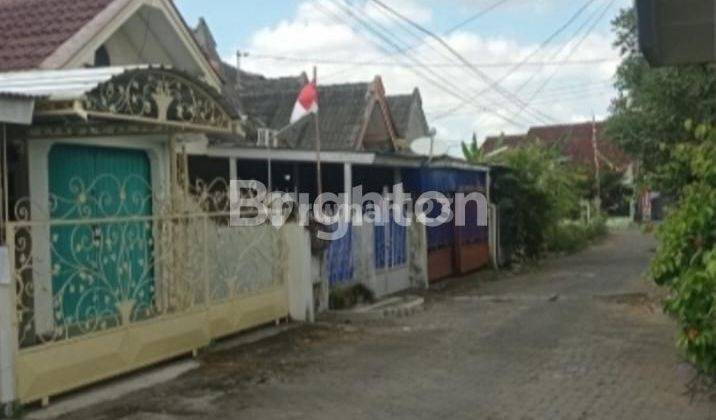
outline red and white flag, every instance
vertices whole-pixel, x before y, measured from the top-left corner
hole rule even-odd
[[[314,114],[318,112],[318,94],[315,82],[312,82],[303,87],[299,95],[290,119],[290,123],[294,124],[305,116],[310,114]]]

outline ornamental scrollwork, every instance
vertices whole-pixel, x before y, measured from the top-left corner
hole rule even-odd
[[[127,72],[115,77],[99,86],[87,95],[83,104],[86,111],[155,121],[160,123],[167,122],[206,127],[212,127],[231,132],[232,119],[216,97],[208,93],[209,87],[202,87],[175,72],[164,69],[142,69]]]

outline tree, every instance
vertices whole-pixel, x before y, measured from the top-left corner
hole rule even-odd
[[[510,168],[509,173],[494,181],[499,184],[497,188],[501,193],[497,203],[500,207],[510,209],[511,217],[510,221],[514,226],[514,247],[523,253],[527,258],[534,259],[539,258],[546,249],[549,237],[564,219],[572,218],[578,211],[582,192],[578,187],[580,178],[578,174],[570,168],[560,154],[552,148],[544,146],[535,141],[526,143],[521,147],[510,149],[490,158],[490,162]],[[485,162],[475,160],[484,157],[482,153],[466,153],[466,158],[475,163]]]
[[[680,194],[681,188],[688,180],[688,171],[674,159],[673,150],[678,141],[690,137],[683,124],[687,119],[708,123],[712,122],[716,113],[716,73],[712,68],[702,65],[655,69],[650,67],[638,49],[635,14],[632,9],[624,9],[612,23],[617,39],[615,43],[622,56],[622,61],[617,71],[615,84],[619,95],[612,102],[607,128],[607,133],[632,156],[641,163],[640,180],[652,188],[676,197]]]
[[[716,73],[710,66],[698,65],[657,69],[650,68],[638,50],[635,17],[631,10],[624,10],[613,23],[623,60],[618,70],[616,86],[620,94],[613,102],[608,127],[609,133],[641,163],[642,179],[652,187],[677,198],[677,203],[658,232],[660,243],[650,271],[657,284],[670,288],[670,293],[664,308],[682,327],[678,344],[701,373],[716,377],[716,164],[716,130],[713,123],[716,112]]]

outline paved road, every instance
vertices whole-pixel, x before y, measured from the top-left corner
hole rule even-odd
[[[260,343],[205,355],[202,368],[167,384],[66,416],[72,418],[167,419],[171,418],[332,419],[399,418],[410,419],[716,419],[715,401],[700,396],[693,402],[683,393],[691,372],[680,360],[673,346],[675,326],[659,312],[655,291],[642,277],[655,244],[652,239],[634,231],[615,234],[604,243],[582,254],[549,262],[540,269],[494,282],[477,282],[489,273],[455,281],[440,291],[427,293],[427,311],[408,318],[352,327],[315,326],[298,328]]]

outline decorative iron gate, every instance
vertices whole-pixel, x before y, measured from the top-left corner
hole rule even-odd
[[[107,168],[92,150],[85,150],[95,162],[94,168],[84,166],[63,174],[65,164],[52,171],[48,213],[43,214],[26,199],[16,203],[15,219],[7,228],[7,241],[11,262],[11,278],[16,291],[18,341],[16,361],[17,392],[21,403],[32,402],[204,347],[214,339],[288,316],[288,299],[285,281],[284,248],[279,231],[268,225],[253,227],[229,227],[228,187],[224,181],[195,186],[193,193],[176,194],[171,200],[153,193],[147,176],[142,176],[141,156],[129,154],[115,162],[110,173],[100,173],[97,169]],[[57,159],[73,159],[64,153],[78,151],[58,148]],[[140,165],[127,171],[115,170],[117,165]]]

